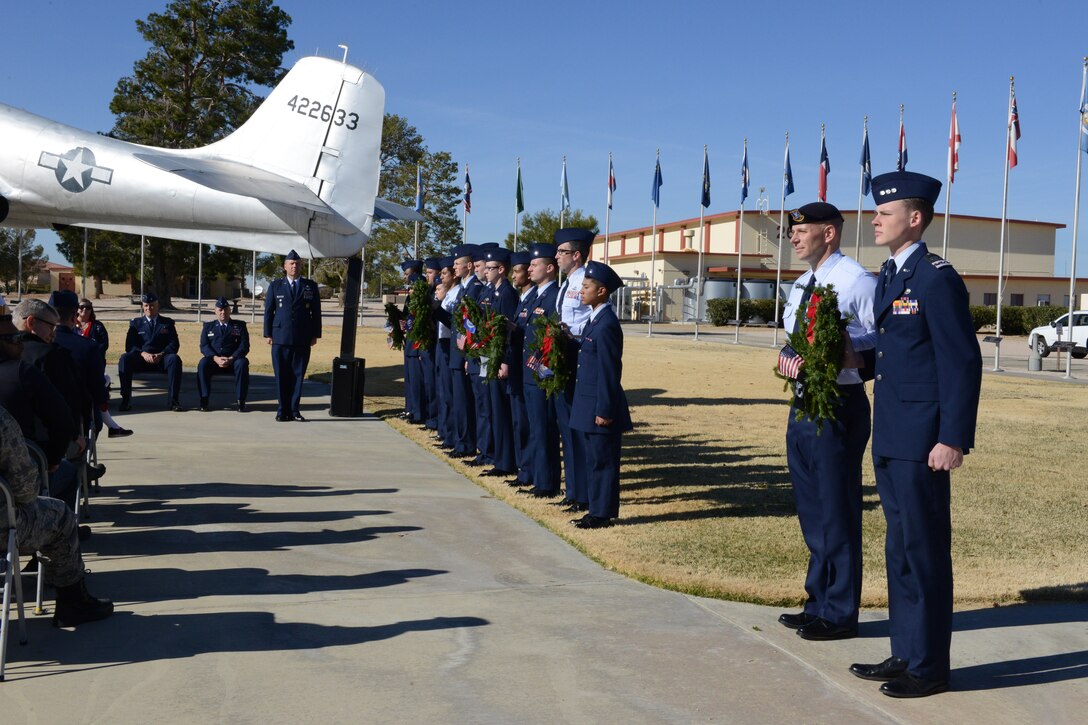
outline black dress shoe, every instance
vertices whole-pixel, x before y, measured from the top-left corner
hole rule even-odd
[[[521,481],[515,478],[505,481],[505,484],[514,488],[531,487],[533,483],[529,482]]]
[[[534,488],[526,489],[518,491],[518,493],[538,498],[554,498],[559,495],[558,491],[544,491]]]
[[[481,460],[478,456],[470,461],[466,461],[465,464],[472,467],[480,467],[486,465],[486,461]]]
[[[174,412],[184,412],[185,408],[181,405],[179,401],[175,399],[175,400],[171,401],[170,409]]]
[[[102,477],[106,471],[106,466],[103,464],[99,464],[93,465],[87,464],[86,468],[87,472],[87,477],[89,481],[95,481]]]
[[[893,656],[878,664],[863,664],[855,663],[850,666],[849,671],[856,676],[863,679],[875,681],[890,681],[906,673],[908,664],[906,660]]]
[[[797,614],[785,613],[780,615],[778,619],[779,623],[788,628],[797,629],[818,620],[818,616],[803,612]]]
[[[857,627],[837,625],[818,617],[816,620],[797,629],[797,635],[804,639],[815,641],[826,641],[848,639],[857,637]]]
[[[289,422],[293,419],[289,416],[284,414],[276,414],[276,421],[281,422]]]
[[[242,400],[238,400],[235,406],[235,410],[238,412],[246,412],[246,403]]]
[[[580,512],[584,512],[588,511],[588,504],[576,502],[573,502],[561,510],[568,512],[575,513]]]
[[[297,412],[293,414],[293,420],[295,421],[302,422],[306,422],[306,419],[301,413]]]
[[[131,400],[123,398],[119,406],[119,412],[126,412],[131,410]]]
[[[199,403],[199,410],[206,413],[209,409],[209,402],[207,397],[201,397]]]
[[[579,520],[572,521],[577,528],[584,529],[590,529],[605,528],[613,526],[613,520],[611,519],[588,515]]]
[[[879,688],[882,693],[888,696],[898,698],[919,698],[945,692],[949,689],[949,683],[944,680],[929,680],[915,676],[905,672],[893,680],[885,683]]]
[[[480,474],[483,476],[492,477],[497,477],[510,475],[514,472],[504,470],[497,468],[492,468]]]
[[[109,428],[107,436],[108,438],[123,437],[129,436],[133,434],[134,431],[120,427],[116,428]]]

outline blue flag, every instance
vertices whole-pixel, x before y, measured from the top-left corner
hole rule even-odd
[[[1082,96],[1080,104],[1080,147],[1084,152],[1088,153],[1088,86],[1082,81]]]
[[[707,150],[704,147],[704,163],[702,187],[701,204],[704,208],[708,208],[711,202],[710,193],[710,176]]]
[[[789,153],[789,147],[787,142],[785,155],[784,170],[784,196],[788,196],[795,192]]]
[[[663,184],[662,176],[659,158],[656,162],[651,197],[655,207],[659,207],[660,203],[660,189]]]
[[[569,191],[566,166],[565,158],[564,158],[562,167],[561,190],[561,211],[569,211],[571,207],[569,195]]]
[[[422,214],[424,207],[420,165],[417,165],[417,184],[415,204],[415,211]]]
[[[745,142],[742,162],[741,175],[741,180],[742,184],[741,189],[741,204],[743,205],[748,195],[749,179],[749,168],[746,144]]]
[[[871,188],[871,178],[872,178],[870,153],[868,135],[866,126],[863,137],[863,147],[860,160],[862,179],[862,192],[864,196],[870,194]]]

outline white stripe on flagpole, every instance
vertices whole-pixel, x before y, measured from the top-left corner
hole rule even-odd
[[[1072,341],[1075,305],[1075,291],[1079,219],[1080,191],[1082,168],[1082,158],[1085,152],[1081,148],[1081,137],[1083,133],[1084,109],[1080,108],[1078,112],[1077,157],[1074,209],[1071,250],[1069,302],[1068,308],[1069,318],[1067,327]],[[1082,72],[1082,90],[1080,98],[1081,102],[1085,99],[1086,85],[1088,81],[1088,57],[1084,57]],[[1071,368],[1072,353],[1066,357],[1066,372],[1064,378],[1072,379]]]

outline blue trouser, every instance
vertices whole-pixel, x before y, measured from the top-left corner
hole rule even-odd
[[[311,351],[310,345],[294,345],[272,344],[272,359],[278,394],[277,415],[298,415],[303,383]]]
[[[574,435],[569,424],[574,385],[573,380],[567,390],[554,397],[557,423],[562,442],[563,468],[566,484],[566,499],[580,503],[588,503],[589,495],[586,479],[586,461],[581,438]]]
[[[236,358],[226,367],[217,366],[212,357],[205,356],[198,362],[197,371],[198,391],[201,398],[210,398],[210,389],[211,377],[214,375],[233,374],[235,382],[235,399],[243,402],[247,400],[249,381],[249,362],[247,358]]]
[[[412,422],[423,422],[425,418],[425,403],[424,378],[420,355],[416,354],[408,354],[407,348],[411,343],[405,341],[404,372],[406,409]]]
[[[438,433],[444,444],[452,445],[453,439],[451,421],[452,389],[451,380],[451,372],[449,368],[449,338],[440,338],[437,342],[435,353],[436,420]]]
[[[538,386],[526,383],[523,387],[526,410],[529,423],[529,446],[532,451],[532,472],[531,479],[536,490],[552,493],[559,491],[560,479],[559,448],[559,432],[556,420],[553,399],[549,399]]]
[[[74,462],[62,457],[56,470],[48,474],[48,487],[50,496],[65,502],[70,509],[74,510],[79,491],[76,466],[85,465],[84,461],[80,460]]]
[[[588,505],[588,512],[591,516],[610,519],[617,518],[619,514],[620,486],[619,480],[622,433],[615,431],[600,433],[590,433],[572,429],[572,436],[578,440],[579,448],[585,457],[585,465]]]
[[[122,399],[127,401],[131,398],[132,378],[134,373],[152,371],[166,374],[170,400],[174,401],[179,399],[181,386],[182,364],[180,357],[176,354],[170,353],[165,355],[159,363],[152,364],[145,361],[141,356],[141,351],[129,351],[120,356],[118,364],[118,372]]]
[[[513,474],[517,472],[516,456],[509,397],[505,390],[506,385],[503,381],[496,379],[485,384],[490,403],[490,419],[492,435],[492,451],[494,468],[506,473]]]
[[[804,611],[839,626],[853,627],[857,625],[861,591],[862,561],[862,460],[870,432],[870,406],[862,384],[841,386],[842,399],[835,410],[835,421],[825,421],[819,434],[816,424],[807,418],[797,422],[795,406],[790,409],[786,435],[787,459],[802,533],[810,554],[805,586],[807,597]]]
[[[517,471],[517,479],[522,482],[532,482],[532,467],[531,448],[529,444],[529,424],[522,385],[518,384],[516,392],[511,385],[511,390],[508,394],[511,413],[511,419]]]
[[[436,352],[434,347],[427,349],[421,349],[419,357],[422,376],[422,396],[421,415],[423,421],[429,429],[433,430],[437,429],[438,392],[436,388]]]
[[[931,471],[927,461],[909,461],[873,456],[877,487],[887,524],[885,547],[889,597],[889,622],[892,655],[907,661],[909,674],[931,680],[949,679],[953,597],[953,578],[951,556],[950,475],[947,471]]]
[[[488,390],[488,384],[484,383],[478,372],[471,372],[466,374],[470,380],[475,403],[476,423],[476,438],[475,447],[479,454],[479,458],[485,463],[494,464],[494,447],[492,437],[490,406],[490,400]]]
[[[451,414],[453,425],[453,443],[455,453],[459,455],[469,455],[475,452],[476,438],[475,415],[475,404],[470,383],[462,370],[451,368],[452,404]]]

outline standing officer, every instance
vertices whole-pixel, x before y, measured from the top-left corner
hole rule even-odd
[[[224,296],[215,300],[215,320],[204,323],[199,342],[203,358],[198,362],[197,373],[201,412],[209,410],[210,384],[212,375],[230,373],[234,374],[236,409],[244,413],[249,383],[249,363],[247,357],[250,348],[249,333],[245,322],[231,319],[230,304]]]
[[[524,492],[529,495],[549,498],[558,496],[560,479],[559,444],[559,433],[555,409],[555,398],[548,398],[544,390],[538,386],[535,375],[530,368],[523,371],[523,392],[529,424],[529,446],[532,451],[532,488]],[[558,297],[556,251],[555,245],[539,243],[530,246],[529,277],[536,287],[525,323],[526,337],[521,364],[527,368],[531,354],[529,341],[534,333],[533,322],[537,317],[554,314]]]
[[[403,359],[405,402],[406,418],[410,424],[424,424],[426,417],[424,411],[426,395],[424,386],[423,373],[419,349],[414,347],[406,338],[402,346]],[[414,284],[420,279],[423,264],[421,260],[408,259],[401,262],[403,280],[408,292],[403,310],[402,326],[407,335],[407,323],[409,319],[409,302]]]
[[[572,368],[576,369],[582,329],[590,317],[590,307],[582,302],[581,291],[589,249],[595,235],[592,230],[577,228],[564,228],[557,231],[554,236],[558,267],[565,277],[558,294],[557,307],[562,322],[571,336],[567,346],[567,356]],[[586,470],[581,438],[571,433],[570,420],[575,381],[573,375],[564,394],[555,398],[556,415],[561,437],[566,489],[565,503],[569,512],[584,511],[588,509],[588,490],[585,482]]]
[[[790,408],[786,433],[787,457],[801,529],[810,556],[805,585],[807,600],[801,614],[781,614],[779,622],[796,630],[800,637],[811,640],[838,640],[856,636],[861,589],[862,559],[862,458],[870,433],[870,408],[855,358],[846,362],[838,377],[839,399],[832,421],[824,421],[822,428],[806,416],[797,421],[797,403]],[[812,288],[832,285],[837,295],[840,316],[849,318],[847,332],[853,351],[873,349],[876,337],[873,319],[874,276],[839,250],[843,224],[841,212],[831,204],[816,201],[789,213],[789,239],[797,257],[811,267],[796,281],[785,306],[784,321],[787,331],[806,323],[806,311]],[[804,396],[803,381],[795,384],[796,397]]]
[[[119,357],[118,368],[121,390],[120,412],[130,410],[132,379],[133,373],[146,371],[163,372],[167,375],[171,409],[177,412],[184,410],[179,403],[182,369],[182,362],[178,354],[180,344],[174,321],[170,318],[159,315],[159,302],[156,294],[149,293],[142,295],[143,316],[131,320],[125,343],[126,352]]]
[[[466,375],[470,383],[475,404],[476,428],[476,447],[478,454],[473,460],[465,463],[471,466],[494,466],[494,451],[490,399],[488,389],[481,374],[481,366],[478,358],[471,357],[466,360]],[[465,293],[486,310],[490,307],[492,289],[487,280],[486,266],[488,251],[500,247],[496,242],[478,244],[473,257],[473,271],[480,285],[474,285]]]
[[[489,399],[492,448],[493,454],[493,467],[482,475],[489,476],[500,476],[515,475],[517,471],[516,455],[511,406],[501,362],[498,371],[499,379],[489,381],[483,386]],[[508,331],[514,321],[520,296],[512,287],[507,277],[512,252],[504,247],[494,247],[487,250],[485,265],[489,306],[494,313],[503,316]],[[486,376],[486,368],[480,372]]]
[[[272,281],[266,294],[264,317],[264,336],[268,344],[272,346],[272,359],[278,391],[277,421],[305,421],[299,408],[303,384],[311,350],[321,336],[321,318],[320,299],[316,282],[300,276],[300,257],[294,249],[285,258],[283,267],[287,276]]]
[[[438,429],[439,392],[436,379],[437,324],[433,324],[429,342],[429,347],[420,349],[420,360],[423,378],[423,399],[425,403],[422,410],[424,426],[428,429],[434,431]],[[428,288],[427,297],[429,305],[434,302],[441,268],[441,258],[431,257],[424,260],[424,273]]]
[[[609,527],[618,516],[620,485],[619,480],[622,433],[633,429],[627,401],[621,385],[622,369],[623,334],[619,321],[609,300],[612,293],[624,284],[615,272],[607,264],[591,261],[585,265],[583,283],[580,290],[582,302],[592,311],[583,328],[570,419],[570,427],[585,458],[583,474],[587,477],[588,514],[571,522],[579,528],[588,529]]]
[[[850,672],[864,679],[885,680],[880,692],[893,697],[923,697],[948,690],[953,596],[951,550],[950,471],[962,465],[964,455],[973,447],[981,382],[981,356],[968,305],[968,293],[961,278],[947,261],[929,252],[921,239],[932,218],[942,182],[924,175],[902,171],[873,177],[872,193],[877,206],[873,222],[876,245],[887,247],[891,256],[882,266],[875,297],[874,311],[877,329],[872,450],[877,486],[887,524],[886,559],[888,581],[891,657],[879,664],[853,664]]]
[[[449,348],[449,366],[451,382],[451,406],[453,457],[465,457],[476,454],[476,428],[475,405],[472,388],[465,371],[465,358],[462,351],[465,339],[457,334],[454,319],[460,315],[459,302],[481,284],[474,274],[472,257],[479,251],[473,243],[454,246],[451,252],[454,276],[457,280],[446,294],[440,307],[434,310],[437,319],[448,327],[451,332]]]
[[[517,476],[505,482],[512,486],[531,485],[532,466],[529,439],[529,422],[526,410],[523,386],[525,371],[522,362],[528,316],[535,305],[536,287],[530,280],[528,267],[532,258],[529,252],[516,252],[511,255],[512,276],[511,281],[520,298],[512,320],[514,326],[508,328],[505,360],[500,367],[499,374],[510,398],[511,418],[516,457]]]

